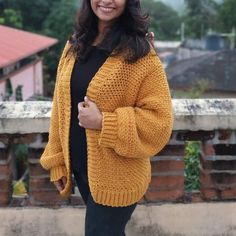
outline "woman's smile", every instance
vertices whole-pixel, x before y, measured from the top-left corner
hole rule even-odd
[[[116,9],[114,7],[110,7],[99,5],[98,6],[99,10],[103,12],[104,13],[111,13]]]
[[[91,7],[94,13],[97,17],[100,23],[102,22],[106,24],[112,22],[116,19],[120,17],[124,11],[126,3],[126,0],[90,0],[91,2]]]

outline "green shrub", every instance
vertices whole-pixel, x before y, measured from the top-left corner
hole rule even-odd
[[[190,191],[194,190],[198,190],[200,187],[199,172],[200,174],[200,158],[199,160],[200,154],[200,142],[194,141],[189,141],[187,143],[185,151],[186,151],[186,154],[184,158],[185,168],[184,174],[185,178],[185,190]]]

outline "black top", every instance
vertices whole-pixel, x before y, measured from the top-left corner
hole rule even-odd
[[[98,70],[102,65],[105,61],[108,55],[102,50],[94,46],[92,46],[91,52],[87,60],[83,62],[76,61],[72,73],[70,86],[71,90],[71,112],[70,135],[70,155],[72,167],[73,170],[85,172],[87,173],[87,148],[85,128],[79,126],[78,115],[78,103],[84,101],[84,97],[86,93],[89,83]]]

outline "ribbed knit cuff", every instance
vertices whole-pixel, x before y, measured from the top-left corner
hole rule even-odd
[[[39,160],[41,165],[44,169],[48,170],[56,166],[63,165],[64,163],[63,153],[61,152],[57,153],[53,155],[47,155],[46,149],[40,158],[40,160]],[[48,148],[47,146],[46,148]]]
[[[103,116],[102,123],[102,128],[99,139],[98,138],[99,145],[101,145],[107,147],[114,148],[117,138],[118,125],[117,114],[109,112],[102,112]]]
[[[59,166],[57,166],[50,169],[50,181],[53,182],[58,180],[62,178],[62,176],[67,176],[67,171],[65,166],[63,165]]]

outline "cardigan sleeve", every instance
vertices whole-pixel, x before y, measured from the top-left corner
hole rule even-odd
[[[57,100],[58,102],[58,81],[59,79],[62,66],[63,66],[65,54],[67,50],[69,45],[68,42],[67,42],[61,55],[57,69],[57,73],[55,87],[53,97],[51,115],[50,121],[49,134],[48,143],[47,143],[43,153],[40,158],[40,163],[43,168],[47,170],[50,170],[50,181],[54,181],[59,180],[62,176],[66,176],[66,169],[65,165],[64,160],[59,133],[58,107]]]
[[[135,106],[119,107],[113,112],[102,112],[103,115],[102,126],[98,141],[100,146],[111,148],[119,155],[128,158],[149,158],[160,152],[169,140],[173,126],[173,115],[171,97],[166,75],[159,58],[157,58],[157,64],[155,67],[154,71],[144,78],[140,87]]]

